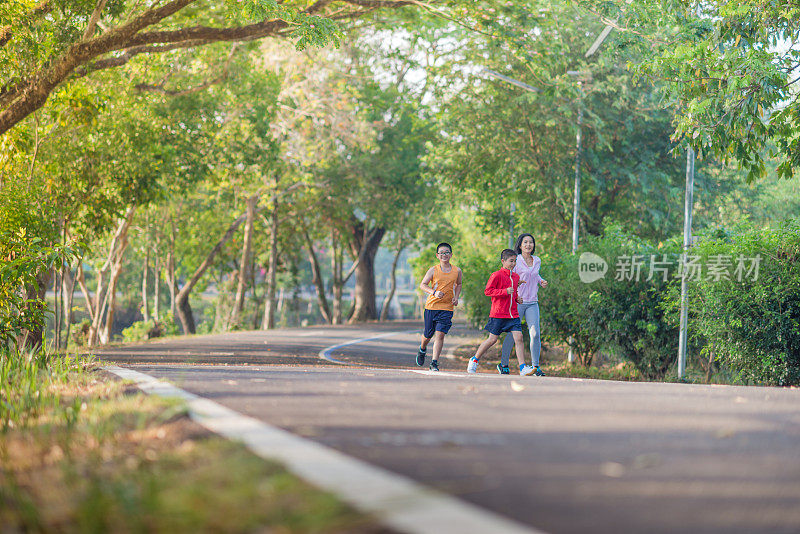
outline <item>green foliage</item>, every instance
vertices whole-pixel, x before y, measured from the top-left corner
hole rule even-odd
[[[726,261],[730,263],[727,276],[718,280],[708,271],[690,281],[691,330],[705,343],[704,352],[712,351],[718,362],[734,371],[743,382],[776,385],[800,385],[800,222],[795,219],[770,227],[761,228],[744,225],[733,232],[718,231],[709,235],[692,248],[691,254],[697,256],[700,264],[705,265]]]
[[[163,319],[159,320],[151,319],[147,321],[136,321],[129,327],[122,330],[123,341],[127,343],[147,340],[167,336],[175,336],[181,333],[180,327],[175,321],[171,314],[167,314]]]
[[[477,26],[489,28],[490,35],[474,32],[447,34],[447,39],[457,38],[461,44],[439,58],[441,69],[432,69],[441,85],[436,89],[440,107],[440,135],[428,159],[430,175],[445,184],[451,200],[473,206],[486,232],[509,226],[509,204],[516,204],[516,226],[535,232],[542,242],[555,245],[569,239],[574,193],[576,127],[579,110],[583,109],[580,220],[583,230],[599,236],[608,222],[621,221],[651,239],[661,240],[679,231],[681,223],[670,207],[681,204],[684,160],[673,156],[672,111],[663,107],[661,86],[636,78],[626,69],[626,60],[635,61],[642,53],[605,47],[588,61],[583,55],[604,25],[594,13],[576,8],[573,2],[550,0],[546,2],[482,2],[474,8]],[[486,75],[486,67],[538,88],[533,93]],[[697,177],[698,185],[714,196],[720,184],[707,184],[705,166]]]
[[[667,320],[662,298],[668,289],[678,283],[675,278],[678,270],[678,245],[673,242],[657,246],[626,232],[618,225],[610,225],[602,237],[589,236],[585,239],[576,255],[565,252],[546,255],[541,259],[549,274],[546,278],[550,284],[539,299],[544,310],[542,331],[545,339],[570,344],[584,364],[590,365],[594,353],[601,348],[615,353],[632,362],[643,376],[650,378],[663,378],[677,358],[677,328]],[[583,253],[592,253],[604,259],[608,267],[604,277],[588,283],[581,280],[579,268],[587,262],[580,259]]]
[[[641,73],[665,82],[669,101],[679,108],[674,137],[694,147],[700,154],[712,154],[725,161],[736,161],[745,169],[749,180],[765,176],[764,152],[772,139],[780,160],[777,168],[779,176],[790,178],[798,164],[798,135],[800,102],[797,98],[795,71],[800,52],[794,45],[800,36],[797,6],[790,2],[755,0],[702,2],[694,1],[663,0],[651,3],[638,2],[626,13],[626,17],[635,17],[640,38],[627,40],[629,45],[634,41],[648,51],[646,59],[636,70]],[[609,7],[612,3],[604,2],[601,7]]]
[[[464,304],[470,324],[475,327],[482,327],[488,320],[491,307],[491,298],[486,296],[484,292],[488,280],[491,274],[502,267],[496,254],[465,253],[459,260],[459,264],[462,269],[462,292]]]
[[[48,219],[49,209],[39,207],[37,199],[23,187],[8,185],[0,189],[0,345],[16,344],[17,337],[25,331],[38,330],[44,325],[46,305],[40,294],[42,278],[51,268],[59,267],[77,256],[77,250],[71,245],[51,244],[54,237],[54,224]]]
[[[80,322],[71,326],[70,333],[72,343],[79,347],[85,346],[88,342],[89,331],[91,326],[91,322],[89,319],[85,319]]]
[[[338,47],[343,36],[341,29],[335,21],[329,18],[309,14],[290,2],[280,2],[276,0],[247,0],[243,2],[239,0],[227,0],[227,6],[231,14],[230,18],[239,24],[243,24],[273,19],[280,19],[290,24],[293,29],[288,35],[295,40],[295,46],[297,50],[303,50],[310,46],[321,47],[331,44]]]

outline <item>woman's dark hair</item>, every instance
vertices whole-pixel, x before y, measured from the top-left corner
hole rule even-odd
[[[517,238],[516,243],[514,249],[517,254],[521,254],[521,243],[525,237],[530,237],[533,241],[534,247],[531,254],[535,253],[536,243],[535,239],[532,234],[528,233],[523,233]]]

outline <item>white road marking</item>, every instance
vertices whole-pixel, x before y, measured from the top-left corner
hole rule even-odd
[[[333,493],[356,508],[376,516],[382,523],[399,531],[415,534],[439,534],[445,532],[456,532],[460,534],[515,533],[541,534],[542,532],[422,485],[410,479],[368,464],[320,444],[300,437],[252,418],[140,372],[115,366],[108,366],[104,369],[134,383],[145,392],[168,398],[179,398],[186,402],[192,419],[212,431],[233,440],[243,442],[251,451],[264,458],[281,462],[292,472],[315,486]]]
[[[418,332],[418,329],[392,332],[391,332],[369,337],[361,338],[334,345],[324,348],[319,352],[318,356],[323,359],[334,363],[346,365],[359,365],[355,363],[338,360],[330,355],[333,351],[339,348],[381,338],[389,337],[397,335]]]

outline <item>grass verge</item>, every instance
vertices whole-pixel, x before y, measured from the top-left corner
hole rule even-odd
[[[277,464],[263,460],[240,445],[218,437],[189,420],[182,404],[144,395],[137,389],[107,376],[91,358],[53,359],[30,354],[14,355],[0,354],[2,414],[3,427],[0,436],[0,523],[5,531],[108,532],[388,532],[372,518],[354,511],[332,496],[309,486]]]

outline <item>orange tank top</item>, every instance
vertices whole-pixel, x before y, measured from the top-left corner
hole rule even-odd
[[[454,295],[454,287],[457,281],[459,271],[457,267],[451,264],[451,268],[450,272],[443,272],[440,265],[435,265],[433,276],[428,285],[436,291],[440,291],[445,294],[440,298],[437,298],[432,295],[428,296],[425,306],[426,309],[433,310],[442,310],[453,311],[454,309],[452,302]]]

